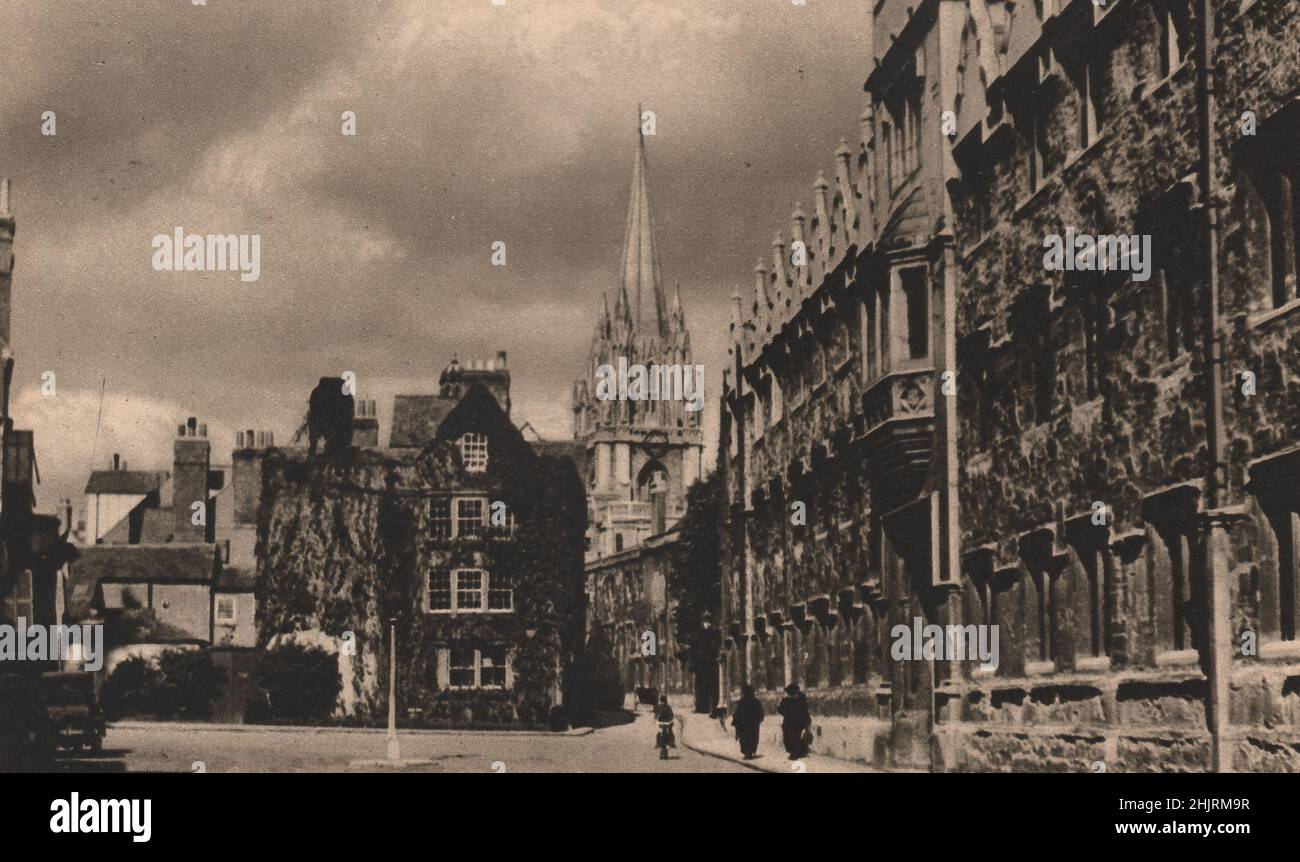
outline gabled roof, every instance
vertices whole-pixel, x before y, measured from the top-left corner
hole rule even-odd
[[[94,494],[146,495],[158,491],[160,486],[160,475],[155,471],[99,470],[91,473],[84,493]]]
[[[393,415],[389,446],[393,448],[421,448],[434,438],[443,420],[455,406],[458,400],[437,395],[397,395],[394,399]]]

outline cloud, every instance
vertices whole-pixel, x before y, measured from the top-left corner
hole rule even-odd
[[[808,207],[812,181],[843,135],[856,135],[868,65],[867,12],[860,0],[818,0],[805,6],[725,0],[543,0],[335,3],[300,0],[195,6],[177,2],[9,0],[5,13],[12,37],[0,62],[0,174],[13,176],[17,229],[13,327],[19,424],[37,427],[41,466],[79,492],[87,465],[85,403],[108,381],[103,436],[136,463],[170,460],[168,441],[177,419],[196,414],[212,428],[263,427],[286,437],[299,423],[317,378],[353,369],[366,395],[380,401],[381,425],[399,387],[429,391],[454,350],[463,358],[509,351],[517,422],[528,419],[549,437],[569,435],[569,385],[584,369],[601,293],[616,284],[639,104],[657,113],[657,134],[648,141],[651,189],[666,284],[679,280],[697,361],[706,366],[706,439],[712,448],[732,289],[750,290],[753,267],[800,197]],[[152,236],[178,226],[194,232],[257,233],[262,237],[260,281],[243,284],[236,273],[154,273],[149,266]],[[44,370],[54,370],[77,409],[32,400]],[[38,134],[43,110],[58,113],[58,136]],[[491,266],[490,245],[506,242],[509,265]],[[357,112],[357,136],[341,135],[341,112]]]

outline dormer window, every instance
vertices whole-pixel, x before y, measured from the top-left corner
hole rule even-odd
[[[463,467],[468,472],[485,472],[488,462],[488,440],[485,434],[473,432],[467,432],[460,437],[459,444]]]

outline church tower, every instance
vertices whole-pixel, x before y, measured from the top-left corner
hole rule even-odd
[[[589,507],[588,560],[620,552],[672,527],[684,512],[686,491],[700,477],[703,447],[702,410],[687,409],[703,405],[702,392],[693,405],[684,398],[619,399],[597,385],[610,369],[658,366],[661,373],[673,378],[679,370],[683,381],[695,373],[678,286],[670,305],[666,299],[656,247],[649,195],[644,135],[638,134],[619,280],[611,312],[608,292],[603,293],[585,377],[575,383],[573,391],[574,435],[585,445]],[[666,387],[659,387],[654,394],[663,395]]]

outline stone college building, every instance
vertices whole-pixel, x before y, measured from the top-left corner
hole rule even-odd
[[[860,136],[844,143],[757,267],[751,292],[736,296],[719,457],[729,501],[723,572],[726,689],[751,681],[769,702],[791,681],[808,690],[821,753],[934,771],[1300,771],[1300,311],[1296,256],[1300,168],[1300,22],[1289,0],[1041,0],[879,0]],[[997,627],[996,661],[909,649],[917,626]],[[1064,244],[1069,264],[1052,265],[1050,249]]]

